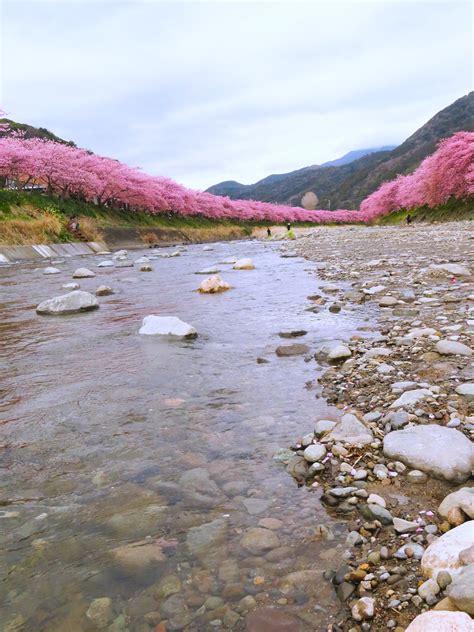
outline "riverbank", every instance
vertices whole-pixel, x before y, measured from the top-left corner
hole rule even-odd
[[[294,252],[317,264],[318,274],[325,282],[321,293],[308,297],[316,312],[329,309],[336,319],[358,305],[374,314],[377,323],[371,339],[357,335],[348,340],[336,340],[316,351],[315,358],[326,368],[319,380],[324,398],[340,410],[340,419],[320,419],[304,428],[288,453],[282,452],[287,468],[299,484],[308,486],[324,503],[330,515],[347,519],[350,530],[340,564],[324,575],[347,607],[345,618],[337,622],[342,630],[404,630],[420,612],[458,610],[473,613],[474,596],[470,580],[474,523],[462,524],[474,516],[474,494],[464,490],[440,504],[451,493],[468,487],[473,465],[472,439],[474,435],[474,374],[473,351],[474,321],[474,228],[470,222],[427,226],[318,229],[295,243]],[[455,601],[462,589],[467,599]],[[435,621],[427,630],[441,629]],[[455,543],[448,554],[449,542]]]

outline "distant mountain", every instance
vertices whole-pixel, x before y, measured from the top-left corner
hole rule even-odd
[[[357,208],[363,199],[378,188],[382,182],[393,179],[399,174],[411,173],[425,157],[432,153],[440,140],[453,134],[458,131],[474,131],[474,92],[470,92],[439,112],[397,148],[383,147],[377,150],[357,150],[367,152],[361,157],[351,158],[352,152],[335,161],[321,165],[315,165],[285,174],[269,176],[252,185],[243,185],[234,181],[221,183],[210,187],[208,191],[215,194],[228,196],[233,199],[251,199],[298,206],[304,193],[312,190],[319,196],[319,208]]]
[[[338,166],[350,163],[364,156],[374,153],[384,151],[390,151],[395,149],[396,145],[391,145],[389,146],[384,146],[376,148],[363,149],[350,151],[341,157],[337,159],[323,163],[319,166],[323,167],[334,166]]]

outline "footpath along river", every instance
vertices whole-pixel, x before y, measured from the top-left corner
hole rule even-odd
[[[282,258],[277,246],[261,242],[214,243],[212,252],[199,245],[190,246],[178,257],[152,260],[153,272],[140,272],[138,268],[96,268],[102,257],[72,258],[56,264],[62,274],[46,275],[32,264],[5,266],[0,269],[1,440],[0,515],[0,629],[5,632],[77,632],[98,630],[149,632],[168,620],[167,630],[242,630],[249,612],[260,610],[276,631],[294,616],[302,630],[325,630],[328,623],[336,620],[340,607],[330,584],[322,579],[323,570],[336,567],[344,549],[348,526],[329,517],[315,493],[299,487],[273,455],[321,418],[336,419],[335,410],[326,405],[316,381],[321,369],[312,356],[277,357],[275,347],[295,342],[307,344],[312,353],[325,343],[367,334],[368,307],[356,306],[337,314],[310,311],[307,296],[318,292],[319,284],[315,265],[299,258]],[[93,292],[100,284],[110,285],[116,293],[100,298],[99,311],[60,317],[39,316],[34,312],[38,302],[66,292],[60,287],[71,280],[73,270],[85,266],[95,271],[96,278],[80,279],[81,289]],[[196,328],[200,337],[191,341],[172,341],[137,335],[144,315],[176,315]],[[228,263],[217,266],[234,289],[219,295],[201,295],[195,291],[204,277],[193,273],[227,259],[252,256],[256,270],[235,272]],[[304,329],[309,333],[295,340],[283,340],[278,333]],[[143,250],[129,253],[132,260],[144,255],[171,252]],[[331,539],[319,537],[321,523],[332,531]],[[269,363],[256,363],[259,356]],[[277,607],[271,614],[264,607]]]

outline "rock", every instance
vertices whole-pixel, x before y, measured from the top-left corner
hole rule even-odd
[[[437,478],[459,483],[465,481],[471,474],[474,463],[474,453],[472,445],[469,439],[457,430],[432,424],[419,426],[391,432],[385,436],[383,444],[384,455],[391,459],[399,460],[407,465],[418,469]]]
[[[258,522],[258,526],[264,528],[272,530],[276,530],[280,529],[283,525],[284,523],[280,520],[276,518],[263,518]]]
[[[153,269],[151,265],[149,264],[144,264],[140,266],[139,271],[144,272],[149,272],[153,271]]]
[[[208,471],[204,468],[193,468],[183,473],[179,480],[179,485],[187,503],[194,507],[199,507],[210,508],[214,507],[223,501],[223,495],[220,489],[217,485],[211,478]]]
[[[459,385],[456,389],[456,393],[464,397],[469,401],[473,401],[474,399],[474,383],[464,383],[466,384]]]
[[[250,515],[257,515],[267,510],[271,504],[271,500],[259,498],[247,498],[242,501],[242,503],[245,507],[247,511]]]
[[[303,355],[309,352],[309,348],[307,345],[295,343],[290,345],[281,345],[276,348],[276,352],[277,356],[282,357],[287,357],[299,355]]]
[[[432,610],[419,615],[414,619],[406,629],[405,632],[474,632],[474,624],[468,614],[458,612],[438,611]]]
[[[394,517],[393,522],[394,528],[397,533],[409,533],[415,531],[420,526],[417,522],[405,520],[400,518]]]
[[[371,619],[374,615],[374,611],[375,599],[368,597],[362,597],[361,599],[357,600],[355,604],[352,606],[351,611],[352,618],[357,621],[363,621]]]
[[[379,306],[382,307],[391,307],[397,304],[398,302],[399,301],[395,298],[390,296],[382,296],[378,301]]]
[[[287,467],[287,472],[293,476],[297,481],[304,481],[308,477],[309,469],[308,462],[302,457],[298,455],[294,455],[289,461]]]
[[[449,572],[445,571],[440,571],[437,576],[437,580],[436,580],[440,588],[443,590],[452,582],[452,578]]]
[[[349,358],[352,354],[350,350],[347,346],[341,344],[334,347],[329,350],[327,357],[328,360],[332,362],[340,361]]]
[[[429,579],[424,582],[418,587],[418,594],[426,601],[431,601],[440,591],[440,587],[437,582],[433,579]]]
[[[179,578],[175,575],[167,575],[160,580],[157,585],[153,587],[153,594],[157,600],[167,599],[166,598],[173,594],[179,593],[181,589],[181,582]]]
[[[410,557],[417,559],[421,559],[425,552],[425,549],[419,544],[411,542],[403,545],[395,552],[394,557],[398,559],[406,559]]]
[[[259,527],[249,529],[244,535],[241,540],[241,545],[253,555],[260,555],[265,552],[272,549],[277,548],[280,544],[278,536],[273,531]]]
[[[284,332],[279,332],[279,334],[278,334],[280,337],[285,339],[299,337],[305,336],[308,332],[305,330],[292,330],[294,331]]]
[[[365,445],[370,444],[373,440],[372,432],[354,415],[349,413],[343,416],[332,430],[322,438],[322,442],[329,442],[340,441],[346,444],[353,445]]]
[[[314,430],[316,435],[320,436],[330,431],[336,426],[336,422],[329,420],[320,420],[316,422]]]
[[[154,335],[173,336],[181,338],[195,338],[197,335],[195,328],[176,317],[171,316],[165,317],[153,315],[148,315],[144,319],[138,334],[147,335]]]
[[[97,267],[112,267],[114,266],[114,262],[109,260],[105,260],[97,264]]]
[[[187,534],[186,538],[186,542],[189,552],[196,557],[201,557],[214,550],[223,543],[227,535],[228,526],[226,520],[222,519],[217,519],[213,521],[190,529]]]
[[[432,397],[433,393],[427,389],[418,389],[414,390],[410,390],[405,392],[394,402],[390,405],[390,409],[402,408],[409,407],[413,406],[424,399],[428,397]]]
[[[436,343],[435,347],[436,351],[442,355],[453,355],[472,356],[472,349],[465,344],[450,340],[441,340]]]
[[[118,259],[121,257],[127,256],[128,252],[127,250],[123,249],[118,251],[113,255],[113,259]]]
[[[115,265],[116,268],[123,268],[134,267],[134,263],[132,261],[126,260],[119,260]]]
[[[184,597],[178,594],[174,594],[167,599],[161,604],[160,609],[161,614],[169,620],[169,625],[166,626],[172,630],[180,630],[185,627],[190,623],[191,619]]]
[[[412,483],[419,484],[424,483],[428,480],[428,476],[423,472],[419,470],[411,470],[407,475],[407,479]]]
[[[282,609],[264,606],[256,609],[246,617],[246,623],[245,632],[301,632],[303,628],[301,622],[295,617]]]
[[[294,458],[295,454],[293,451],[287,448],[281,448],[277,453],[272,456],[273,460],[287,464],[290,460]]]
[[[114,292],[112,288],[103,284],[96,289],[95,295],[98,296],[105,296],[109,295],[114,294]]]
[[[160,562],[164,562],[166,558],[162,551],[162,547],[159,542],[147,539],[118,547],[112,550],[112,554],[116,562],[125,569],[134,572],[150,565],[154,565]]]
[[[370,504],[377,504],[385,508],[386,506],[386,501],[380,496],[376,494],[372,493],[371,493],[367,499],[367,503]]]
[[[392,355],[392,350],[388,348],[384,347],[375,347],[371,349],[364,353],[363,358],[365,360],[381,357],[388,357]]]
[[[372,504],[361,505],[359,509],[364,517],[369,520],[379,520],[382,524],[387,525],[392,524],[393,520],[391,513],[384,507],[374,503],[370,503]]]
[[[251,259],[249,258],[244,258],[235,262],[233,266],[233,269],[238,270],[250,270],[255,269],[255,267]]]
[[[72,291],[80,289],[80,285],[77,283],[72,282],[64,284],[62,286],[63,290],[64,289]]]
[[[305,448],[303,455],[306,461],[313,463],[321,460],[325,456],[326,452],[326,447],[319,443],[310,445]]]
[[[46,267],[43,271],[43,274],[48,275],[52,275],[56,274],[61,273],[61,270],[55,267],[49,266],[50,267]]]
[[[95,277],[95,273],[92,271],[86,268],[80,268],[76,269],[72,276],[74,277],[72,278],[88,278]]]
[[[462,564],[465,565],[473,564],[474,562],[474,544],[469,547],[465,549],[462,550],[459,555],[459,559]]]
[[[470,270],[465,266],[453,263],[448,264],[431,264],[428,269],[432,274],[437,275],[453,276],[455,277],[470,276]]]
[[[442,570],[448,571],[453,578],[456,571],[462,566],[462,561],[458,558],[461,552],[472,545],[473,540],[474,524],[469,521],[447,532],[430,544],[423,555],[421,564],[422,570],[425,576],[437,579],[438,573]]]
[[[336,497],[337,498],[344,498],[351,495],[352,494],[357,491],[358,491],[358,487],[335,487],[331,489],[330,489],[328,493],[332,496]]]
[[[438,508],[438,512],[443,518],[447,518],[450,523],[458,525],[465,521],[465,515],[474,520],[474,487],[465,487],[446,496]]]
[[[412,330],[408,333],[406,337],[411,339],[415,339],[436,334],[436,330],[432,328],[428,328],[424,327],[426,328],[416,328]]]
[[[38,314],[57,315],[64,315],[81,312],[90,311],[98,308],[99,304],[96,298],[88,292],[76,290],[69,293],[50,299],[44,301],[37,306],[36,311]]]
[[[92,601],[86,613],[87,618],[91,620],[98,629],[103,629],[112,621],[113,617],[112,602],[110,598],[105,597],[99,598]]]
[[[447,588],[447,594],[451,601],[456,605],[458,609],[471,615],[474,615],[474,564],[470,564],[469,566],[462,568],[454,578],[452,582]],[[473,526],[473,536],[474,534],[474,524]]]
[[[216,274],[202,281],[198,289],[199,292],[204,293],[218,293],[226,291],[232,288],[231,287],[230,284],[223,280],[220,275]]]

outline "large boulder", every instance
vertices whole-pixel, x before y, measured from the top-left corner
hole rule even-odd
[[[92,271],[86,268],[77,268],[73,274],[73,278],[90,278],[95,277],[95,273]]]
[[[462,611],[474,616],[474,564],[471,564],[461,569],[447,589],[447,594],[452,602]]]
[[[182,338],[193,338],[197,336],[197,332],[194,327],[176,317],[171,316],[165,317],[150,315],[144,318],[139,334],[146,335],[153,335],[172,336]]]
[[[55,267],[49,266],[50,267],[46,267],[43,271],[43,274],[47,275],[51,275],[61,273],[61,270]]]
[[[278,357],[285,357],[301,355],[308,353],[310,349],[307,345],[299,343],[296,343],[288,345],[281,345],[277,347],[275,351]]]
[[[254,555],[260,555],[272,549],[277,548],[280,544],[278,536],[272,531],[268,529],[258,527],[249,529],[244,535],[241,540],[241,546]]]
[[[454,277],[470,276],[470,270],[465,266],[459,264],[453,263],[449,263],[447,264],[431,264],[428,269],[432,276],[456,276]]]
[[[439,572],[444,570],[449,572],[452,576],[457,573],[463,565],[462,561],[459,557],[460,553],[472,545],[474,536],[474,522],[468,521],[444,534],[429,545],[423,555],[421,563],[422,570],[424,575],[436,579]]]
[[[432,610],[419,615],[414,619],[404,632],[474,632],[474,623],[468,615],[462,612],[436,611]]]
[[[198,289],[199,292],[204,293],[219,293],[231,289],[230,284],[223,280],[221,276],[216,274],[202,281]]]
[[[42,302],[37,306],[36,311],[39,314],[54,315],[64,315],[81,312],[90,311],[98,308],[99,304],[96,298],[88,292],[76,290],[69,293],[46,300]]]
[[[436,478],[458,483],[464,482],[470,477],[474,463],[474,454],[472,442],[463,434],[455,429],[445,427],[432,424],[428,424],[391,432],[385,436],[383,445],[384,455],[391,459],[401,461],[412,468],[420,470]]]
[[[474,400],[474,383],[464,383],[466,384],[459,385],[456,389],[456,393],[464,397],[469,401],[470,401]]]
[[[391,409],[403,408],[410,407],[415,405],[419,402],[428,397],[432,397],[433,394],[430,390],[422,388],[424,389],[420,389],[410,390],[405,392],[395,401],[390,405]]]
[[[373,441],[373,437],[372,433],[354,414],[348,413],[343,416],[337,423],[335,427],[320,440],[323,442],[329,442],[340,441],[347,444],[354,445],[367,445]]]

